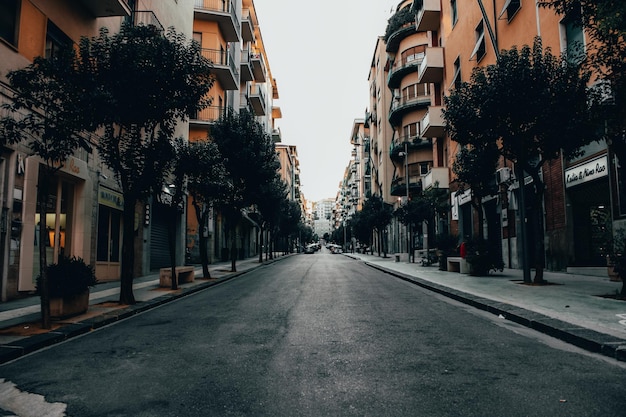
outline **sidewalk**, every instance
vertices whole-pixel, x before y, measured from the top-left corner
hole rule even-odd
[[[180,284],[178,290],[174,291],[168,288],[159,287],[159,273],[135,278],[133,287],[136,304],[131,306],[119,305],[119,281],[97,284],[90,292],[90,306],[86,313],[66,319],[53,321],[51,330],[41,330],[40,298],[36,296],[0,303],[0,364],[4,363],[40,349],[88,332],[158,306],[229,280],[261,266],[284,259],[291,255],[275,255],[274,259],[259,263],[257,257],[237,261],[236,266],[237,272],[231,272],[231,261],[209,264],[211,279],[203,279],[201,265],[195,268],[195,280],[191,283]]]
[[[604,295],[615,294],[621,289],[622,282],[611,282],[608,277],[595,277],[545,271],[544,277],[550,285],[542,286],[523,285],[523,274],[521,270],[509,269],[483,277],[475,277],[454,272],[439,271],[437,266],[424,267],[417,263],[395,262],[395,257],[383,258],[375,255],[345,253],[349,257],[363,261],[372,267],[446,296],[547,334],[590,351],[599,353],[626,362],[626,301],[600,297]]]

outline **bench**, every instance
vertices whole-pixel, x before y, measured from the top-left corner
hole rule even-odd
[[[469,274],[469,267],[466,260],[460,257],[447,257],[447,271],[460,273],[465,274]]]
[[[179,284],[184,283],[189,283],[194,281],[195,277],[194,266],[176,266],[175,269]],[[172,283],[171,278],[171,268],[161,268],[159,276],[160,287],[171,287]]]

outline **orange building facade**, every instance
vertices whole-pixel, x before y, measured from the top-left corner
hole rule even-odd
[[[422,239],[433,239],[432,234],[448,230],[460,237],[476,235],[478,213],[471,206],[468,191],[460,192],[451,169],[460,145],[447,136],[442,115],[444,98],[461,82],[468,81],[474,68],[496,63],[496,50],[532,45],[535,36],[541,36],[544,47],[549,47],[554,54],[565,53],[577,43],[589,43],[586,34],[550,9],[541,8],[532,0],[463,1],[457,0],[400,1],[392,19],[406,21],[377,41],[369,77],[371,97],[368,118],[372,148],[373,193],[396,205],[403,203],[393,198],[412,197],[437,184],[440,188],[449,188],[451,209],[447,218],[438,220],[432,229],[423,231]],[[542,168],[542,176],[546,186],[542,213],[534,212],[529,204],[526,211],[528,222],[535,216],[543,216],[545,236],[545,264],[548,269],[606,276],[605,259],[613,230],[626,224],[626,200],[624,172],[609,146],[603,142],[594,142],[584,148],[582,157],[570,161],[562,159],[545,163]],[[503,160],[493,178],[501,192],[483,200],[484,235],[500,248],[506,267],[521,268],[522,257],[519,231],[523,223],[519,208],[519,182],[513,176],[514,162]],[[393,224],[389,229],[389,244],[393,251],[406,253],[402,228]],[[411,236],[417,247],[424,242]],[[392,179],[388,178],[389,166],[393,167]],[[529,229],[531,243],[536,238]],[[530,192],[528,176],[525,183]],[[388,145],[389,155],[384,157]]]

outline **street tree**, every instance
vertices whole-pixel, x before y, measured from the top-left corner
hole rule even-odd
[[[119,33],[110,36],[106,29],[102,29],[97,37],[81,39],[78,68],[91,87],[86,93],[85,111],[90,113],[91,128],[99,128],[103,132],[97,146],[100,157],[114,173],[124,196],[122,252],[120,286],[120,304],[134,304],[133,284],[134,270],[134,221],[137,205],[146,201],[148,197],[161,192],[164,181],[171,171],[174,155],[173,141],[178,123],[210,104],[208,93],[213,84],[210,62],[201,56],[198,43],[187,41],[184,36],[171,29],[164,34],[153,26],[137,26],[123,25]]]
[[[541,168],[546,162],[562,157],[568,159],[580,154],[580,148],[594,139],[595,131],[589,112],[587,85],[590,75],[579,66],[563,58],[553,56],[548,48],[544,50],[538,37],[532,47],[528,46],[502,51],[496,64],[474,69],[470,82],[464,82],[444,99],[446,107],[444,115],[448,131],[453,139],[463,145],[484,146],[489,143],[497,143],[500,154],[506,159],[515,162],[516,175],[520,184],[527,173],[532,179],[534,209],[535,249],[535,283],[544,282],[543,275],[545,250],[542,212],[542,202],[545,186],[540,175]],[[530,265],[524,265],[526,271]]]
[[[55,51],[55,55],[49,58],[39,57],[35,58],[32,64],[24,68],[10,72],[7,77],[14,94],[12,102],[3,106],[7,113],[0,121],[0,139],[3,145],[25,143],[31,154],[40,158],[43,163],[39,166],[37,190],[37,204],[39,216],[39,264],[38,291],[40,295],[42,327],[46,329],[51,328],[49,290],[47,271],[48,263],[45,244],[48,231],[46,225],[47,204],[52,180],[56,177],[57,172],[65,165],[69,157],[80,147],[90,150],[89,138],[83,133],[84,112],[83,103],[84,86],[74,67],[76,56],[74,51],[70,46]]]
[[[558,13],[566,17],[571,24],[581,27],[585,30],[589,40],[585,45],[585,64],[602,83],[598,83],[606,89],[601,96],[596,107],[598,117],[605,122],[603,134],[608,143],[617,155],[622,164],[626,163],[626,3],[622,0],[540,0],[539,4],[544,7],[552,8]]]
[[[212,125],[209,138],[217,145],[220,152],[224,158],[224,162],[229,179],[233,187],[233,192],[229,195],[227,200],[220,205],[221,212],[225,215],[231,246],[230,250],[231,270],[236,272],[237,246],[236,231],[238,225],[243,217],[243,210],[250,207],[259,201],[259,190],[262,185],[272,181],[277,170],[280,166],[271,136],[267,133],[263,127],[248,110],[242,109],[237,113],[231,109],[221,118]]]
[[[266,231],[268,231],[270,235],[276,231],[280,217],[280,210],[282,202],[287,199],[288,192],[286,183],[281,179],[280,175],[277,171],[272,181],[260,185],[259,190],[259,197],[256,204],[259,212],[258,221],[260,228],[260,236],[259,243],[261,248],[267,247],[266,256],[273,257],[271,249],[271,244],[272,240],[270,236],[265,237]],[[262,262],[263,250],[259,250],[259,262]]]
[[[381,249],[385,258],[387,254],[387,248],[384,236],[385,231],[387,227],[391,222],[393,217],[393,207],[385,202],[381,197],[375,195],[365,201],[361,210],[364,217],[363,221],[369,226],[371,231],[376,233],[378,244],[378,254],[380,257]]]
[[[461,185],[461,189],[469,189],[471,193],[471,203],[477,214],[478,219],[477,236],[480,240],[484,238],[484,229],[483,231],[484,220],[482,206],[483,198],[496,194],[498,190],[495,181],[494,173],[496,169],[500,155],[496,142],[485,142],[462,146],[455,158],[452,169]]]
[[[175,185],[175,190],[180,190],[183,196],[187,194],[191,197],[191,203],[199,228],[198,232],[200,259],[202,266],[204,278],[210,278],[208,251],[208,236],[204,231],[208,229],[211,214],[214,207],[225,201],[232,190],[232,185],[228,180],[227,173],[223,163],[223,159],[216,144],[209,141],[196,141],[188,142],[180,139],[176,144],[176,162],[174,171]]]

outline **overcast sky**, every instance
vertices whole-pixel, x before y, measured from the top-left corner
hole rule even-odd
[[[303,3],[291,0],[254,0],[262,36],[266,49],[272,75],[277,81],[279,97],[275,104],[281,108],[282,118],[276,122],[281,131],[283,144],[296,145],[300,163],[302,191],[307,200],[316,201],[326,198],[335,198],[338,187],[350,158],[351,147],[349,141],[354,119],[363,118],[365,111],[369,106],[367,79],[377,37],[384,35],[387,22],[399,0],[320,0]]]

